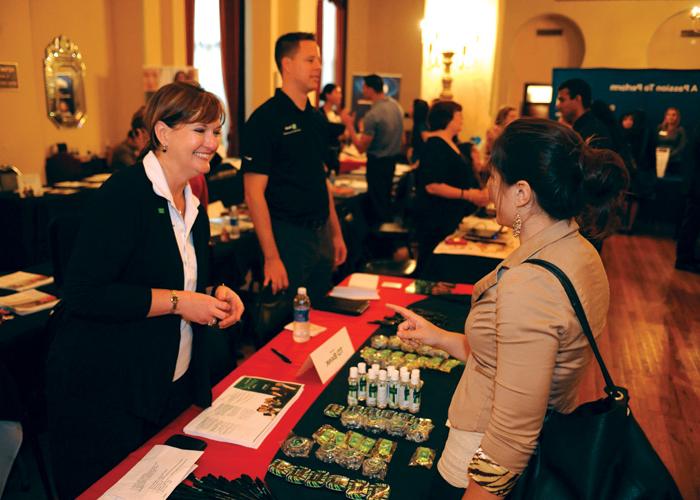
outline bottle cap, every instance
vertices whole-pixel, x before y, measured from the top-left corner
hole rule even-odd
[[[380,369],[380,365],[376,363],[375,363],[373,364],[372,365],[372,370],[375,370],[373,371],[378,372]]]
[[[373,368],[369,370],[368,377],[371,379],[376,379],[377,377],[377,373]]]
[[[392,365],[388,365],[390,366],[387,366],[387,372],[390,374],[397,369]]]
[[[418,385],[420,382],[419,372],[417,374],[415,369],[411,374],[411,384],[416,385]]]
[[[350,377],[353,378],[357,378],[358,374],[358,368],[356,367],[351,367],[350,370]]]
[[[305,295],[307,294],[307,290],[306,287],[298,287],[297,294],[300,295]]]
[[[357,367],[360,374],[365,374],[366,372],[366,363],[364,362],[360,362]]]
[[[387,371],[385,370],[380,370],[379,373],[379,380],[382,381],[386,381],[387,379]]]
[[[400,369],[400,373],[403,375],[404,373],[408,373],[408,368],[404,366],[403,365]]]
[[[405,383],[409,382],[409,372],[407,371],[403,371],[405,372],[401,372],[401,381]]]
[[[419,379],[420,379],[420,370],[416,368],[411,371],[411,376],[412,378],[415,377]]]
[[[399,372],[395,370],[390,374],[391,381],[398,382],[399,378]]]

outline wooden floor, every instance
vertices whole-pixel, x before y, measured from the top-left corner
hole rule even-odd
[[[631,396],[630,405],[638,421],[674,477],[685,499],[700,499],[700,275],[674,270],[675,246],[674,240],[648,236],[631,236],[617,235],[607,240],[603,252],[603,260],[610,280],[611,300],[607,331],[600,345],[606,363],[616,384],[628,387]],[[597,399],[602,396],[603,381],[596,365],[590,367],[581,390],[581,400]]]

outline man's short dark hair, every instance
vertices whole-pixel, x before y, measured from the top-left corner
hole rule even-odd
[[[384,87],[383,79],[379,75],[375,74],[371,74],[364,77],[364,81],[365,85],[373,90],[378,93],[383,93],[383,85]]]
[[[282,35],[278,38],[275,44],[275,53],[274,51],[275,61],[278,69],[282,74],[282,59],[285,57],[293,57],[299,48],[299,43],[302,41],[316,41],[315,35],[313,33],[303,32],[293,32]]]
[[[584,109],[590,109],[592,94],[590,85],[582,79],[574,78],[565,81],[559,85],[558,90],[559,91],[566,89],[569,93],[569,97],[573,99],[577,96],[581,96],[581,101]]]

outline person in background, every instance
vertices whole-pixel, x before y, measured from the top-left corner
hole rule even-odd
[[[142,106],[136,111],[132,117],[129,131],[127,135],[127,139],[115,147],[112,153],[111,164],[112,171],[117,171],[127,167],[130,167],[137,163],[140,155],[148,141],[148,136],[143,119],[143,114],[146,107]]]
[[[584,140],[588,140],[592,147],[604,149],[614,149],[614,144],[609,130],[595,115],[590,109],[591,105],[592,93],[589,84],[583,80],[578,78],[565,81],[559,85],[557,98],[556,109],[560,112],[562,120],[571,126]]]
[[[350,138],[360,152],[367,152],[367,181],[370,212],[368,218],[372,224],[378,225],[391,219],[391,192],[394,172],[397,159],[401,151],[403,135],[403,111],[398,103],[384,93],[384,83],[380,76],[373,74],[364,77],[363,92],[364,97],[372,102],[372,106],[363,118],[364,129],[362,134],[356,133],[353,116],[345,112],[341,115]]]
[[[628,174],[620,157],[612,151],[591,148],[570,128],[549,120],[528,118],[513,121],[493,144],[489,190],[496,207],[498,223],[511,227],[519,237],[521,246],[474,286],[470,312],[465,325],[465,335],[444,330],[405,308],[388,305],[406,318],[398,328],[398,335],[407,342],[436,346],[467,363],[449,409],[450,433],[437,467],[438,473],[430,497],[442,500],[456,499],[497,498],[507,496],[535,451],[547,409],[569,414],[577,405],[578,386],[591,358],[591,349],[562,286],[548,270],[524,261],[531,258],[547,260],[562,269],[571,281],[581,301],[595,337],[603,332],[608,312],[610,293],[604,265],[594,247],[579,234],[576,217],[590,223],[589,233],[611,232],[616,221],[612,215],[621,202]]]
[[[687,163],[687,170],[684,174],[683,190],[686,197],[686,203],[684,213],[679,227],[676,251],[675,269],[700,274],[700,264],[695,256],[696,243],[700,234],[700,124],[695,128],[693,139],[689,148],[689,157]]]
[[[212,94],[190,84],[175,83],[162,86],[149,100],[144,115],[149,141],[144,159],[131,168],[114,173],[94,195],[84,217],[73,251],[63,289],[63,298],[51,320],[54,333],[47,364],[47,392],[51,462],[60,498],[74,498],[193,403],[205,407],[211,404],[205,325],[227,328],[239,320],[244,308],[238,296],[224,284],[205,294],[209,279],[209,227],[205,209],[193,195],[187,180],[209,170],[209,160],[218,147],[224,113],[222,103]]]
[[[284,34],[275,42],[275,62],[282,76],[282,87],[253,113],[246,124],[242,140],[242,167],[245,196],[264,258],[264,286],[270,284],[273,294],[291,288],[293,293],[286,294],[290,314],[294,295],[299,286],[306,286],[312,303],[324,296],[330,287],[332,269],[345,261],[347,253],[324,165],[324,158],[326,154],[325,127],[321,117],[308,100],[307,94],[318,87],[321,71],[320,51],[313,34],[297,32]]]
[[[626,219],[624,225],[620,231],[628,234],[632,234],[638,212],[641,199],[649,197],[653,194],[655,182],[655,173],[651,170],[655,167],[651,165],[650,159],[654,154],[649,148],[651,143],[646,125],[645,113],[641,111],[625,112],[618,121],[622,135],[622,141],[632,157],[629,165],[630,181],[630,186],[627,200]]]
[[[417,273],[418,277],[423,272],[435,246],[446,237],[456,230],[462,218],[475,210],[477,206],[485,206],[488,202],[488,192],[481,189],[468,160],[464,158],[453,138],[458,135],[462,127],[462,107],[457,103],[450,101],[439,101],[431,107],[427,118],[431,134],[426,142],[419,166],[416,171],[416,235],[419,245]]]
[[[685,149],[687,144],[687,137],[685,129],[681,124],[681,115],[679,110],[674,107],[670,107],[666,110],[662,123],[657,127],[656,146],[670,148],[670,154],[665,174],[665,176],[678,176],[682,174]]]
[[[325,163],[328,169],[338,175],[340,169],[339,156],[341,149],[341,142],[345,130],[345,126],[342,122],[340,116],[337,111],[341,109],[342,101],[342,91],[341,87],[332,83],[324,85],[320,95],[320,99],[323,103],[320,112],[326,123],[327,133],[327,153],[325,159]]]
[[[510,106],[505,106],[498,110],[495,120],[494,125],[486,131],[486,140],[484,152],[487,164],[492,150],[494,141],[502,132],[507,125],[519,117],[516,109]]]
[[[414,99],[412,111],[411,115],[413,123],[411,133],[411,139],[409,149],[407,155],[410,163],[414,164],[419,161],[426,141],[428,137],[428,125],[427,118],[429,110],[429,105],[425,100],[419,99]]]

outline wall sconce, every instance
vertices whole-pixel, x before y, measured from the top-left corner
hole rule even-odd
[[[464,70],[466,60],[467,48],[466,44],[460,44],[453,41],[446,40],[446,37],[440,37],[440,33],[437,28],[429,25],[424,18],[420,23],[425,54],[424,56],[429,68],[437,68],[442,67],[442,90],[439,96],[439,100],[452,100],[454,96],[451,90],[453,80],[452,75],[452,71],[453,66]]]
[[[696,5],[690,11],[689,16],[692,22],[692,30],[697,33],[700,33],[700,6]]]

